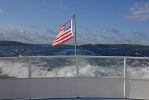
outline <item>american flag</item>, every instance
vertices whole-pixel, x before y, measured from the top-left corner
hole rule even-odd
[[[58,33],[52,44],[53,47],[58,46],[68,41],[69,39],[70,41],[73,37],[72,24],[72,20],[71,20],[66,23],[61,27],[60,28]]]

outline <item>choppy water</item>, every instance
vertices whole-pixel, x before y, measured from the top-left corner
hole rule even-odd
[[[0,46],[0,57],[4,57],[21,56],[19,55],[26,56],[37,56],[42,55],[46,56],[55,55],[74,55],[74,46],[67,46],[69,45],[62,46],[64,45],[57,47],[52,47],[49,45],[25,45],[21,44],[23,45],[14,45],[4,46]],[[148,56],[149,58],[149,49],[144,49],[143,47],[139,46],[134,46],[130,45],[122,47],[124,45],[120,45],[113,47],[113,45],[82,45],[77,47],[77,54],[80,55],[89,55],[106,56]]]
[[[114,59],[104,58],[78,58],[77,63],[76,62],[75,58],[43,58],[34,58],[30,59],[30,63],[28,58],[21,58],[21,57],[13,59],[11,58],[4,59],[3,57],[16,57],[21,55],[22,56],[37,56],[42,55],[46,56],[55,55],[74,55],[74,47],[72,46],[62,46],[54,48],[49,46],[50,45],[21,45],[17,46],[0,46],[0,57],[1,55],[0,64],[0,78],[28,78],[29,72],[29,66],[31,66],[31,76],[36,78],[41,77],[76,77],[77,69],[76,71],[77,66],[79,70],[79,77],[121,77],[121,79],[124,75],[123,74],[124,70],[123,65],[124,64],[123,59],[119,59],[115,58]],[[78,55],[88,55],[93,56],[91,55],[102,56],[149,56],[149,51],[147,50],[141,49],[119,48],[110,48],[110,46],[102,45],[88,45],[84,46],[79,46],[77,52]],[[127,77],[132,78],[149,78],[149,60],[147,59],[142,60],[138,59],[127,59]]]
[[[124,64],[123,59],[113,58],[78,58],[77,63],[77,65],[74,58],[73,57],[65,58],[54,58],[46,57],[48,58],[41,57],[38,58],[31,58],[30,60],[30,64],[28,58],[17,58],[1,59],[0,62],[0,78],[8,78],[6,77],[13,78],[28,78],[29,72],[29,66],[31,66],[31,77],[36,78],[58,77],[76,77],[77,68],[78,66],[79,72],[79,77],[104,77],[123,78],[124,74]],[[132,78],[143,78],[148,79],[149,77],[149,59],[128,59],[127,62],[127,77]]]

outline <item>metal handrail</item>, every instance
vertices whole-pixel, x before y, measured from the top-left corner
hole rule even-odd
[[[119,58],[124,59],[122,58],[133,59],[149,59],[149,57],[140,57],[126,56],[96,56],[82,55],[76,55],[78,56],[70,55],[64,55],[56,56],[58,55],[54,56],[25,56],[11,57],[0,57],[0,59],[14,58],[38,58],[42,57],[49,58],[47,57],[54,58],[67,58],[72,57],[72,58],[76,57],[87,58]]]

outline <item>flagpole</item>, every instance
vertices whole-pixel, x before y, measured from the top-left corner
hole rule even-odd
[[[76,19],[75,15],[73,15],[74,23],[74,30],[75,42],[75,56],[77,56],[77,43],[76,30]]]
[[[77,41],[76,28],[76,19],[75,15],[73,15],[74,25],[74,34],[75,38],[74,36],[75,42],[75,56],[76,70],[76,97],[79,98],[78,84],[79,70],[78,64],[77,53]]]

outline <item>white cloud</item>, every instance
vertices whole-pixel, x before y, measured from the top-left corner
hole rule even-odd
[[[10,26],[12,27],[10,27],[4,30],[8,33],[13,33],[11,34],[16,33],[21,33],[25,32],[25,29],[18,27]]]
[[[130,10],[129,8],[130,13],[127,17],[127,18],[139,21],[144,21],[149,20],[149,1],[148,3],[144,3],[142,2],[140,3],[135,3],[131,8],[130,6]]]
[[[17,41],[25,43],[38,44],[47,44],[49,41],[47,35],[48,34],[41,34],[38,32],[28,30],[18,27],[9,27],[4,29],[0,29],[0,34],[1,38],[0,36],[0,42],[1,40],[12,41]]]

